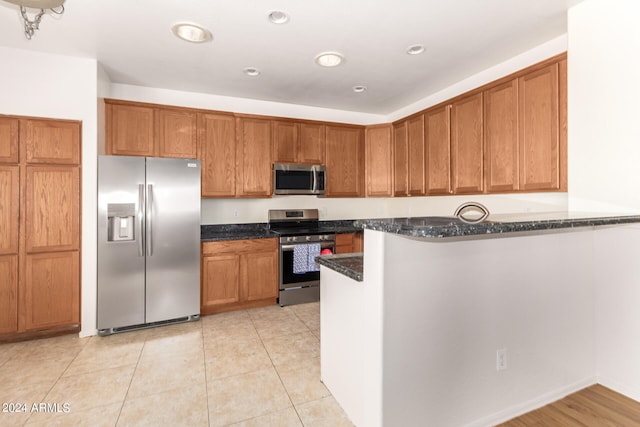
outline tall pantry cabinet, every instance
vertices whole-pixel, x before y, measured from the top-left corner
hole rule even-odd
[[[80,313],[80,122],[0,116],[0,341],[63,331],[75,331],[79,329]]]

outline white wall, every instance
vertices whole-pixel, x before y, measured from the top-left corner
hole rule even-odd
[[[97,200],[96,193],[97,179],[96,168],[97,144],[96,140],[97,128],[97,64],[95,60],[74,58],[0,47],[0,55],[2,62],[0,69],[0,114],[15,115],[78,120],[82,121],[82,302],[82,327],[81,336],[95,333],[96,318],[96,213]]]
[[[569,10],[568,20],[569,148],[569,207],[575,210],[640,211],[640,128],[638,122],[640,91],[640,60],[638,56],[640,49],[640,3],[636,0],[586,0]],[[598,265],[596,285],[597,301],[597,364],[600,383],[640,401],[640,341],[637,336],[640,329],[640,272],[638,268],[638,249],[640,245],[640,232],[634,227],[598,232],[597,242],[608,243],[606,247],[614,249],[601,252],[596,259]]]
[[[583,231],[516,237],[497,236],[493,238],[452,242],[415,240],[391,234],[384,234],[384,260],[364,258],[365,288],[368,284],[369,266],[384,261],[384,425],[483,426],[495,424],[547,403],[595,382],[595,328],[593,280],[593,233],[589,228]],[[507,370],[496,371],[496,351],[507,348]],[[374,233],[366,229],[365,242]]]
[[[586,0],[569,10],[568,19],[568,92],[569,112],[568,116],[569,204],[573,210],[640,210],[640,127],[638,123],[638,100],[640,96],[640,58],[637,54],[640,50],[640,2],[633,0]]]
[[[567,193],[533,193],[529,194],[442,196],[393,198],[351,198],[347,199],[321,198],[314,196],[277,196],[267,199],[202,199],[202,224],[216,224],[266,222],[268,209],[318,208],[320,213],[321,220],[437,215],[451,215],[460,204],[472,200],[485,204],[492,213],[545,212],[566,210],[567,200]]]

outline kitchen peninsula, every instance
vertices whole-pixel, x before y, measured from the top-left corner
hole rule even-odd
[[[638,265],[619,255],[619,248],[640,244],[640,216],[603,216],[583,214],[548,213],[517,215],[494,215],[479,224],[468,224],[455,218],[441,217],[377,219],[356,221],[355,225],[365,229],[362,275],[346,273],[335,266],[341,259],[329,257],[321,262],[321,379],[351,419],[359,427],[407,425],[459,426],[494,425],[598,382],[596,343],[598,335],[597,290],[611,281],[637,276]],[[358,267],[356,253],[346,263]]]

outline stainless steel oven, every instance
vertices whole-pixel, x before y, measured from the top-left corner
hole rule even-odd
[[[283,306],[315,301],[319,301],[320,272],[312,264],[311,256],[309,260],[309,267],[301,269],[295,267],[296,252],[302,253],[306,250],[313,249],[323,254],[335,252],[335,234],[324,232],[318,225],[318,210],[269,210],[269,222],[270,230],[280,235],[279,258],[279,304]]]

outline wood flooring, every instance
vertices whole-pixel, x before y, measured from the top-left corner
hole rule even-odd
[[[593,385],[568,396],[558,401],[499,425],[499,427],[552,427],[556,426],[567,427],[640,427],[640,402],[635,401],[600,385]]]

